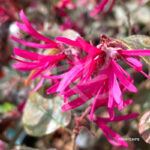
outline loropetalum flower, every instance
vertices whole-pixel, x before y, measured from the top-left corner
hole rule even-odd
[[[54,6],[56,7],[54,7],[56,11],[56,13],[62,17],[68,16],[67,9],[74,10],[76,7],[75,3],[71,2],[71,0],[63,0],[61,1]]]
[[[105,15],[111,12],[116,2],[116,0],[99,0],[102,2],[98,3],[97,1],[97,5],[98,5],[90,14],[91,17],[93,17],[98,14],[101,13],[104,15]],[[136,3],[143,4],[145,3],[149,0],[135,0],[138,2]]]
[[[18,61],[18,63],[15,63],[13,66],[17,69],[21,71],[32,71],[32,72],[29,77],[27,84],[29,83],[29,81],[34,79],[40,75],[43,74],[49,73],[49,69],[50,70],[55,67],[60,60],[65,59],[66,55],[62,53],[58,53],[57,55],[48,55],[38,54],[34,52],[29,52],[29,51],[17,48],[15,48],[14,53],[16,55],[23,58],[29,60],[27,61],[16,58],[12,56],[14,59]],[[30,24],[24,14],[23,11],[21,11],[20,16],[23,22],[23,24],[19,22],[16,22],[17,25],[20,29],[34,37],[45,42],[45,44],[41,44],[33,42],[28,42],[24,40],[16,38],[17,37],[11,36],[11,40],[12,39],[19,43],[33,48],[44,49],[54,48],[55,51],[53,52],[59,52],[58,46],[59,47],[58,43],[57,43],[42,35],[37,32]],[[43,83],[45,78],[41,77],[41,80],[37,86],[33,91],[33,92],[39,89]]]
[[[77,38],[75,42],[62,37],[57,37],[56,40],[80,48],[87,53],[87,56],[83,58],[78,61],[74,62],[74,66],[67,72],[58,77],[62,78],[60,82],[55,88],[51,87],[47,92],[51,94],[50,89],[53,89],[53,92],[59,92],[59,95],[64,95],[64,100],[65,104],[62,106],[62,110],[65,111],[73,109],[78,107],[84,104],[88,101],[94,98],[91,109],[90,116],[90,120],[95,122],[95,117],[94,113],[98,108],[103,107],[107,107],[110,117],[110,121],[113,121],[115,118],[114,108],[117,107],[120,111],[127,105],[131,103],[131,100],[123,100],[122,94],[127,91],[133,92],[137,92],[137,90],[133,83],[133,78],[116,62],[121,61],[126,63],[130,66],[135,70],[141,73],[148,78],[150,77],[142,71],[142,64],[140,61],[139,56],[145,56],[150,55],[150,50],[127,50],[119,41],[109,38],[102,36],[100,44],[96,48],[85,41],[80,37]],[[71,83],[77,81],[75,80],[80,79],[78,83],[71,89]],[[74,95],[78,95],[78,97],[71,101],[69,101],[69,98]],[[104,127],[105,131],[109,132],[108,128],[104,124],[98,127]],[[121,141],[116,144],[113,141],[112,144],[125,146]],[[105,133],[106,138],[110,141],[109,136]],[[121,118],[124,120],[130,119],[127,116],[125,119]],[[130,114],[134,116],[137,116],[137,114]]]
[[[72,0],[60,0],[62,1],[58,3],[57,6],[58,8],[62,8],[67,9],[65,8],[70,9],[75,9],[76,7],[76,5],[72,2],[70,1]]]
[[[102,0],[98,5],[90,14],[91,18],[92,17],[98,14],[98,13],[102,13],[103,12],[105,14],[107,14],[112,11],[113,8],[115,4],[116,0]]]
[[[0,8],[0,23],[2,23],[8,20],[9,18],[9,17],[6,12],[1,6]]]
[[[63,45],[62,43],[53,41],[46,37],[38,33],[31,25],[25,16],[23,11],[20,12],[20,17],[23,23],[17,22],[16,23],[17,25],[21,30],[42,41],[46,43],[45,44],[41,44],[33,42],[28,42],[22,39],[16,38],[18,37],[11,36],[11,39],[19,43],[32,48],[43,49],[51,49],[51,53],[50,51],[49,53],[44,55],[33,52],[29,52],[29,51],[18,48],[16,48],[14,49],[14,53],[15,55],[23,58],[28,60],[28,61],[16,58],[17,57],[12,56],[13,58],[14,59],[18,61],[18,62],[13,65],[14,67],[15,68],[21,71],[32,71],[28,78],[26,83],[27,85],[29,84],[31,80],[33,80],[37,77],[41,77],[41,79],[39,83],[36,87],[32,92],[34,92],[38,90],[42,85],[44,81],[45,77],[43,76],[50,74],[51,74],[51,70],[56,67],[59,67],[58,63],[62,60],[68,59],[71,60],[69,59],[75,60],[73,59],[78,59],[78,53],[76,49],[72,47],[66,46],[68,45]],[[58,80],[56,79],[52,80],[51,78],[52,82]],[[71,57],[74,55],[74,58]],[[65,69],[60,69],[63,70]]]
[[[114,108],[117,107],[118,110],[121,110],[125,107],[132,103],[132,100],[123,100],[123,94],[127,91],[133,92],[137,92],[137,90],[133,83],[134,81],[130,75],[118,64],[118,61],[122,61],[126,63],[134,69],[149,78],[142,70],[142,64],[140,61],[139,56],[146,56],[150,55],[150,50],[129,50],[124,46],[117,40],[110,38],[105,37],[107,36],[102,36],[100,43],[96,46],[91,45],[82,38],[80,36],[73,40],[63,37],[57,37],[55,42],[46,37],[38,33],[30,24],[22,11],[21,10],[20,16],[23,22],[23,23],[17,22],[17,26],[22,30],[27,33],[46,43],[42,44],[24,41],[13,36],[11,38],[21,44],[31,47],[40,49],[44,49],[51,48],[59,50],[55,55],[45,55],[27,51],[17,48],[15,48],[14,54],[30,61],[27,61],[13,57],[18,62],[14,64],[14,67],[21,71],[32,71],[30,78],[34,80],[37,76],[41,76],[41,80],[37,86],[34,91],[38,90],[42,85],[44,80],[48,78],[48,79],[57,81],[47,90],[48,94],[57,92],[59,95],[64,95],[64,105],[62,106],[62,110],[65,111],[73,109],[78,107],[84,104],[88,101],[91,101],[90,107],[90,115],[88,116],[89,120],[95,122],[102,130],[108,141],[114,145],[119,146],[121,145],[126,147],[127,143],[117,134],[108,127],[106,123],[126,120],[134,118],[138,116],[138,113],[129,114],[125,116],[115,116]],[[63,71],[58,75],[54,75],[51,71],[52,68],[57,67],[59,62],[63,60],[69,63],[69,67]],[[96,115],[94,112],[102,107],[107,108],[109,113],[109,118],[103,118]],[[70,101],[70,98],[76,94],[76,98]],[[70,59],[70,53],[68,53],[68,49],[70,51],[73,58]]]

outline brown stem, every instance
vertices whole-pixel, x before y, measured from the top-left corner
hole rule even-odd
[[[78,117],[74,120],[76,120],[75,123],[74,133],[72,137],[73,145],[72,150],[76,150],[77,148],[75,141],[78,134],[80,130],[80,126],[82,125],[82,120],[85,119],[90,112],[91,108],[91,106],[90,104],[87,108],[79,118]]]
[[[15,135],[9,143],[8,146],[9,149],[13,148],[13,146],[14,146],[17,139],[23,130],[23,128],[21,126]]]
[[[150,64],[148,67],[148,74],[150,77]]]
[[[80,120],[82,120],[89,114],[91,109],[91,105],[90,104],[86,110],[85,110],[80,118]]]
[[[77,147],[75,142],[76,138],[76,137],[75,133],[72,138],[73,143],[72,150],[77,150]]]

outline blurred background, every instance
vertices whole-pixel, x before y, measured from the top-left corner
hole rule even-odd
[[[10,149],[15,150],[71,150],[73,145],[72,136],[73,124],[74,126],[73,113],[80,114],[83,108],[81,108],[65,113],[61,114],[61,107],[62,103],[58,100],[61,98],[52,95],[48,96],[44,93],[47,83],[45,83],[41,89],[30,95],[28,94],[38,81],[32,81],[28,86],[24,84],[29,75],[30,74],[16,71],[12,66],[14,62],[11,57],[13,54],[13,50],[16,46],[23,49],[34,51],[33,49],[19,44],[11,40],[10,37],[12,35],[23,38],[27,41],[42,42],[19,30],[14,21],[20,21],[19,12],[23,9],[28,19],[32,25],[37,31],[53,40],[57,36],[61,36],[65,34],[68,36],[73,36],[72,29],[77,32],[87,40],[91,41],[95,44],[99,43],[101,35],[105,34],[107,36],[119,39],[121,39],[131,34],[135,35],[140,34],[150,36],[150,0],[136,0],[116,1],[116,3],[111,11],[109,11],[109,6],[99,14],[93,17],[90,17],[90,12],[102,1],[98,0],[72,0],[70,4],[62,4],[62,0],[0,0],[0,150]],[[127,139],[129,146],[128,148],[114,147],[108,143],[101,131],[95,126],[90,124],[92,130],[96,133],[95,137],[91,135],[88,131],[83,129],[78,136],[76,140],[77,148],[79,150],[150,150],[150,145],[145,142],[150,136],[150,82],[140,74],[132,70],[126,66],[122,66],[134,77],[136,86],[139,90],[137,94],[130,93],[126,93],[125,98],[132,99],[134,100],[133,104],[126,108],[120,113],[125,114],[135,112],[141,113],[139,117],[129,121],[116,123],[110,126],[122,136]],[[140,135],[138,130],[145,130],[138,125],[141,118],[144,114],[148,115],[149,120],[147,122],[147,132]],[[143,61],[145,72],[149,73],[150,69]],[[150,47],[150,39],[148,39],[147,47]],[[105,115],[105,111],[101,112]],[[59,118],[56,121],[55,118]]]

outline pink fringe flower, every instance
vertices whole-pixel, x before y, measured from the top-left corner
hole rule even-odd
[[[65,10],[69,9],[72,10],[76,9],[76,7],[75,3],[71,2],[71,0],[63,0],[61,1],[57,4],[56,5],[54,8],[55,8],[56,13],[60,15],[62,17],[68,16],[67,11]]]
[[[64,37],[57,37],[55,42],[44,36],[38,33],[30,24],[22,11],[21,10],[20,16],[23,22],[24,23],[17,22],[17,26],[23,31],[40,40],[45,42],[45,44],[41,44],[33,42],[28,42],[17,38],[13,36],[11,38],[17,42],[26,46],[34,48],[43,49],[52,48],[59,49],[59,52],[55,55],[45,55],[27,51],[17,48],[14,49],[14,54],[24,59],[29,60],[27,61],[13,57],[18,62],[14,64],[15,68],[21,71],[35,71],[31,77],[32,80],[39,76],[41,77],[41,80],[37,86],[33,91],[38,90],[42,85],[45,79],[55,80],[56,81],[47,91],[48,94],[54,93],[56,92],[60,95],[64,95],[64,105],[62,106],[62,110],[65,111],[73,109],[78,107],[84,104],[89,101],[91,101],[90,108],[90,113],[89,120],[97,124],[102,130],[109,142],[116,146],[121,146],[127,147],[127,143],[123,141],[123,139],[106,125],[106,123],[126,120],[134,118],[138,116],[138,114],[131,114],[124,116],[115,116],[114,108],[121,110],[125,107],[132,103],[132,100],[123,100],[123,94],[127,91],[133,92],[137,92],[137,90],[133,83],[134,81],[130,75],[118,64],[118,61],[122,61],[130,66],[135,70],[141,73],[148,78],[150,77],[141,70],[143,66],[140,60],[139,56],[150,56],[150,50],[139,50],[128,50],[118,41],[114,39],[102,36],[100,43],[96,47],[86,42],[83,38],[79,37],[74,40],[69,39]],[[57,67],[57,64],[63,60],[67,61],[69,67],[63,71],[60,75],[54,75],[50,72],[52,68]],[[109,113],[109,118],[96,117],[95,111],[101,107],[105,107]],[[72,96],[77,96],[73,100],[69,101]],[[68,52],[68,50],[71,51],[72,58]],[[79,56],[83,53],[83,56]]]
[[[17,48],[15,48],[14,53],[15,55],[28,60],[28,61],[16,58],[13,55],[12,57],[18,62],[13,65],[14,67],[15,68],[21,71],[32,71],[32,73],[30,77],[30,80],[32,80],[39,76],[42,78],[36,88],[31,92],[33,92],[37,91],[42,85],[44,81],[45,78],[42,77],[42,75],[48,74],[52,68],[56,67],[58,63],[66,58],[66,56],[64,52],[60,52],[56,55],[48,55],[38,54],[34,52],[29,52],[29,51]],[[22,18],[23,23],[17,22],[16,23],[19,28],[25,32],[38,39],[45,42],[45,44],[41,44],[33,42],[28,42],[24,40],[16,38],[17,37],[11,36],[12,37],[10,38],[17,42],[26,46],[28,46],[34,48],[43,49],[47,49],[52,48],[59,49],[59,44],[40,34],[31,26],[24,14],[22,10],[20,13],[21,20]]]
[[[76,7],[76,5],[72,2],[70,1],[72,0],[63,0],[57,4],[57,7],[60,8],[67,9],[65,8],[70,9],[75,9]]]
[[[110,114],[112,120],[114,116],[113,113],[113,108],[117,105],[119,110],[123,109],[123,101],[122,94],[127,90],[131,92],[137,92],[136,88],[133,84],[133,80],[129,74],[117,63],[118,59],[124,62],[130,66],[135,70],[141,73],[148,78],[150,77],[142,71],[142,64],[140,61],[139,56],[145,56],[150,55],[150,50],[127,50],[117,41],[103,36],[100,44],[96,47],[89,44],[81,38],[79,37],[76,41],[72,41],[65,38],[60,37],[56,38],[56,39],[72,46],[75,46],[80,48],[88,54],[87,56],[74,63],[74,65],[69,71],[59,77],[62,79],[56,90],[56,91],[68,98],[74,95],[79,94],[78,98],[67,103],[61,108],[65,111],[68,110],[73,109],[85,103],[93,97],[95,97],[93,104],[92,113],[95,107],[101,103],[106,104]],[[79,83],[75,86],[66,90],[71,84],[78,79],[80,79]],[[92,117],[93,113],[91,115],[91,121]]]
[[[0,8],[0,23],[2,23],[8,20],[9,18],[9,17],[6,11],[1,7]]]
[[[107,13],[111,12],[113,7],[114,7],[116,0],[102,0],[100,4],[98,4],[98,5],[90,14],[91,17],[93,17],[99,13],[104,12],[102,13]]]
[[[123,121],[135,118],[139,116],[139,114],[137,113],[133,113],[131,114],[130,114],[122,116],[118,116],[116,117],[112,120],[109,118],[105,118],[97,117],[95,121],[94,121],[97,125],[100,128],[107,139],[112,145],[119,146],[128,147],[128,145],[121,136],[116,133],[105,124],[111,122],[116,122]]]
[[[119,42],[113,39],[102,36],[100,44],[96,47],[89,44],[80,37],[79,37],[74,41],[61,37],[57,37],[56,40],[82,49],[83,51],[87,53],[87,56],[81,59],[76,62],[74,62],[74,66],[67,72],[59,76],[55,76],[50,78],[57,78],[61,79],[59,84],[56,84],[55,87],[51,87],[48,91],[48,93],[51,93],[51,89],[53,89],[53,92],[59,92],[59,95],[64,95],[64,100],[65,104],[61,107],[63,111],[67,111],[78,107],[84,104],[88,101],[93,99],[90,115],[90,120],[95,122],[94,112],[98,109],[102,107],[107,107],[109,114],[109,120],[113,121],[115,118],[114,108],[117,107],[119,111],[132,102],[132,100],[123,100],[122,94],[127,91],[133,92],[137,92],[137,90],[133,83],[133,79],[131,77],[117,62],[122,61],[129,65],[135,70],[141,73],[145,76],[150,79],[150,77],[142,71],[142,64],[140,61],[139,56],[146,56],[150,55],[150,50],[128,50]],[[109,142],[117,146],[121,145],[126,146],[125,142],[123,140],[119,141],[121,138],[105,125],[104,122],[100,123],[96,121],[96,123],[103,131]],[[69,102],[70,97],[74,96],[75,95],[78,97]],[[118,142],[116,143],[108,138],[111,136]],[[77,84],[72,88],[72,83]],[[78,83],[75,81],[79,80]]]

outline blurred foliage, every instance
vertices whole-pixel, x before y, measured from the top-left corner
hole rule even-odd
[[[57,96],[56,98],[56,96],[50,99],[45,98],[40,95],[40,94],[36,92],[31,94],[30,95],[26,105],[24,109],[23,120],[23,125],[25,129],[25,130],[29,135],[36,136],[41,136],[52,133],[61,127],[64,127],[68,125],[70,121],[71,117],[71,115],[69,111],[67,112],[63,112],[61,111],[61,107],[63,103],[62,99],[61,99]]]
[[[28,75],[27,73],[17,72],[12,69],[13,62],[11,59],[11,55],[13,52],[13,47],[18,45],[9,39],[10,34],[23,37],[28,41],[40,42],[24,33],[18,34],[20,32],[14,24],[16,20],[19,20],[18,13],[23,8],[32,25],[42,34],[53,39],[57,36],[71,37],[73,39],[79,35],[72,31],[75,30],[78,32],[88,40],[92,39],[91,43],[95,45],[98,43],[102,34],[120,39],[121,42],[129,49],[150,49],[150,2],[139,5],[136,0],[129,0],[125,2],[129,12],[131,24],[131,29],[133,36],[128,36],[128,30],[127,13],[122,4],[118,1],[112,12],[107,16],[98,16],[94,18],[90,18],[89,15],[90,11],[95,7],[95,0],[87,0],[87,3],[83,6],[77,4],[78,10],[65,9],[64,11],[68,13],[70,21],[70,23],[66,24],[68,18],[59,15],[58,10],[55,11],[54,6],[61,1],[47,0],[36,0],[32,1],[28,0],[0,0],[1,7],[5,10],[2,15],[8,11],[8,14],[0,24],[0,140],[0,149],[4,150],[5,148],[14,138],[8,139],[8,129],[16,130],[16,126],[23,126],[25,131],[29,135],[25,135],[24,140],[22,143],[23,146],[15,146],[13,150],[46,150],[52,148],[60,150],[70,150],[72,146],[72,131],[74,123],[73,121],[71,112],[61,112],[61,107],[63,103],[63,100],[53,95],[45,96],[45,90],[48,88],[43,86],[38,92],[30,94],[29,98],[27,93],[32,86],[32,84],[27,87],[25,86],[24,82]],[[125,114],[131,112],[139,112],[141,115],[150,110],[150,82],[134,71],[129,69],[125,66],[123,66],[135,77],[137,86],[139,90],[138,93],[133,94],[129,93],[126,93],[126,97],[134,100],[132,105],[120,113]],[[128,142],[129,146],[126,150],[149,150],[150,146],[142,140],[144,134],[146,133],[146,138],[150,132],[149,128],[145,133],[145,127],[140,128],[141,139],[138,130],[138,122],[140,127],[143,117],[140,117],[132,121],[120,123],[116,123],[114,129],[120,131],[123,136],[140,138],[140,142]],[[121,147],[111,147],[101,133],[101,131],[97,131],[95,126],[91,125],[92,131],[96,131],[96,137],[92,137],[87,131],[82,130],[76,142],[79,146],[79,149],[86,150],[100,149],[103,150],[125,150]],[[150,64],[150,57],[141,57],[145,61],[144,66],[147,73],[150,69],[146,64]],[[19,44],[19,48],[35,51],[35,50]],[[63,27],[74,29],[72,30],[62,31]],[[150,127],[149,119],[143,119],[147,121],[146,127]],[[44,50],[35,49],[40,53],[44,53]],[[74,113],[80,112],[81,108],[77,110],[73,110]],[[32,136],[38,136],[37,138],[33,138]],[[81,0],[77,0],[77,1],[81,2]]]
[[[13,110],[16,109],[16,106],[8,102],[6,102],[0,105],[0,113],[3,113],[4,114]]]

